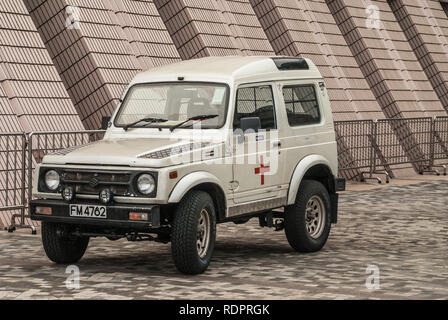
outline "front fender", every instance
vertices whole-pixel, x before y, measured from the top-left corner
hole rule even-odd
[[[291,179],[288,194],[288,198],[287,205],[291,205],[294,204],[299,187],[302,180],[307,171],[311,168],[316,165],[325,165],[334,173],[334,171],[328,160],[322,156],[318,155],[309,155],[301,160],[296,167]]]
[[[215,176],[208,172],[198,171],[199,172],[194,172],[187,175],[182,178],[176,185],[169,196],[168,203],[179,203],[188,191],[189,191],[196,186],[205,183],[212,183],[219,186],[223,191],[224,189],[219,179]]]

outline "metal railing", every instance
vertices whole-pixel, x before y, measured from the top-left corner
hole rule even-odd
[[[387,183],[394,176],[392,168],[402,165],[411,164],[418,173],[433,172],[440,175],[439,167],[446,176],[446,166],[439,160],[448,160],[448,117],[440,117],[414,118],[369,120],[338,121],[334,123],[338,139],[344,139],[346,149],[342,150],[339,143],[339,155],[348,152],[351,156],[350,163],[339,161],[339,169],[342,173],[356,169],[359,173],[359,180],[374,179],[381,183],[382,181],[377,175],[385,175]]]
[[[434,119],[433,125],[433,129],[434,135],[433,133],[432,147],[430,161],[430,166],[434,166],[435,161],[442,160],[446,159],[448,152],[448,116],[446,117],[438,117]]]
[[[4,225],[7,225],[9,219],[13,223],[20,218],[20,225],[27,225],[25,220],[26,216],[26,190],[28,183],[26,176],[26,133],[0,133],[0,218]]]
[[[436,118],[418,118],[394,119],[339,121],[335,122],[335,127],[339,156],[339,168],[342,176],[363,181],[373,179],[382,182],[379,176],[384,175],[387,183],[393,176],[393,169],[402,165],[412,165],[418,173],[431,172],[441,174],[437,169],[441,168],[446,175],[446,169],[444,164],[448,164],[448,117],[438,117]],[[32,174],[36,164],[41,162],[45,155],[69,148],[74,148],[101,139],[105,133],[102,129],[95,131],[46,132],[22,133],[0,133],[0,220],[6,226],[8,221],[10,232],[17,228],[33,228],[32,223],[29,219],[27,202],[32,198]]]
[[[0,172],[0,216],[4,225],[8,225],[5,219],[10,219],[9,224],[8,231],[12,232],[18,228],[31,228],[35,234],[35,225],[29,220],[28,207],[28,202],[32,197],[32,174],[36,164],[41,162],[45,155],[65,149],[90,143],[103,138],[104,130],[96,130],[94,131],[41,132],[34,132],[29,134],[21,133],[6,133],[0,134],[0,153],[1,157]],[[4,212],[14,212],[5,217]]]
[[[98,140],[102,139],[105,132],[104,130],[90,130],[88,131],[75,131],[53,132],[33,132],[28,135],[27,144],[28,168],[28,177],[29,181],[32,181],[32,176],[35,163],[41,163],[44,156],[51,153],[70,148],[91,143]],[[32,199],[32,185],[30,184],[28,191],[28,199]]]

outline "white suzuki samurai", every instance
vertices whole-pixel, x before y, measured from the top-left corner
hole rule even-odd
[[[261,226],[284,230],[291,247],[300,252],[315,252],[323,247],[329,235],[331,224],[337,222],[338,192],[345,189],[345,180],[338,177],[337,147],[330,103],[321,74],[311,60],[289,57],[209,57],[162,66],[137,75],[131,83],[113,117],[102,120],[107,129],[103,141],[77,146],[45,156],[42,163],[36,167],[33,183],[33,195],[37,200],[30,201],[31,219],[42,221],[42,240],[47,257],[57,263],[75,263],[85,254],[90,238],[103,236],[111,240],[125,238],[131,241],[153,240],[171,244],[173,260],[179,271],[189,274],[200,274],[208,268],[214,249],[217,223],[232,222],[239,224],[257,217]]]

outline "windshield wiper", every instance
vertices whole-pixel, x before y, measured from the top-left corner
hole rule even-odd
[[[131,127],[143,122],[146,122],[147,124],[156,123],[161,123],[169,121],[167,119],[155,118],[151,117],[147,117],[134,122],[130,124],[124,126],[123,129],[126,131]]]
[[[176,129],[191,121],[202,121],[212,119],[218,117],[218,115],[199,115],[190,118],[182,122],[171,127],[170,130],[172,132]]]

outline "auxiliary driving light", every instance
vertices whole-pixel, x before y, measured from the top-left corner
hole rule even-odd
[[[99,198],[102,203],[107,204],[111,202],[113,198],[113,195],[111,190],[107,188],[106,188],[102,190],[99,195]]]
[[[68,187],[64,187],[61,193],[64,200],[68,202],[72,201],[74,199],[75,193],[74,188],[71,186],[66,186]]]

